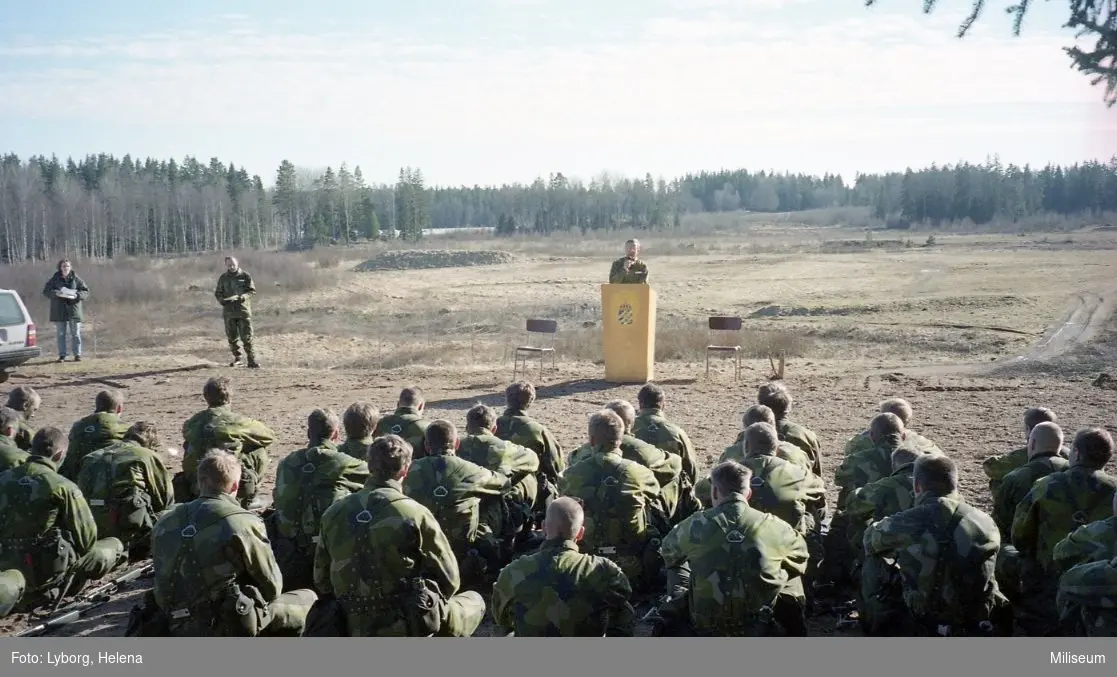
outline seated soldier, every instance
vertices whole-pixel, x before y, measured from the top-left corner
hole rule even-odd
[[[676,455],[658,448],[631,435],[632,426],[636,416],[634,407],[625,400],[615,400],[606,404],[605,408],[615,412],[625,425],[625,432],[620,445],[622,457],[637,462],[651,470],[659,483],[663,511],[668,517],[670,524],[674,524],[700,508],[689,487],[684,487],[685,477],[682,473],[681,459]],[[586,444],[573,451],[567,461],[567,467],[593,455],[593,446]]]
[[[18,569],[24,580],[20,600],[0,600],[0,605],[19,613],[31,610],[38,604],[54,604],[68,595],[77,595],[88,582],[102,578],[126,560],[123,544],[116,538],[97,539],[97,526],[84,497],[76,485],[56,472],[67,452],[67,437],[59,428],[47,427],[35,432],[30,451],[31,458],[25,463],[0,474],[0,513],[6,518],[0,521],[0,571]],[[8,577],[8,595],[15,588]]]
[[[907,436],[907,441],[909,445],[925,453],[943,453],[940,449],[931,441],[911,429],[910,424],[914,414],[911,403],[903,398],[890,398],[878,403],[878,413],[892,413],[902,420]],[[868,450],[873,446],[870,429],[866,429],[848,440],[844,449],[844,456],[849,456],[859,452]]]
[[[821,448],[815,433],[807,428],[786,418],[794,401],[785,385],[779,382],[771,382],[760,386],[758,393],[758,404],[769,407],[773,412],[776,418],[776,426],[780,439],[794,444],[807,453],[812,463],[812,472],[821,477],[822,473],[821,464]]]
[[[347,454],[360,461],[365,461],[367,449],[373,440],[373,433],[381,418],[379,411],[369,403],[363,402],[357,402],[350,405],[345,411],[342,417],[342,421],[346,436],[346,440],[338,447],[339,451]]]
[[[337,445],[340,423],[336,414],[330,410],[316,409],[309,414],[307,421],[308,446],[286,456],[277,467],[272,506],[275,510],[265,517],[268,534],[287,589],[313,588],[313,566],[322,515],[334,502],[361,489],[369,477],[366,463],[340,451]]]
[[[100,537],[114,537],[120,540],[128,551],[130,561],[145,559],[149,554],[152,529],[160,516],[173,505],[172,475],[158,455],[161,440],[155,424],[142,421],[130,426],[122,440],[87,455],[83,461],[76,482],[89,504]]]
[[[0,472],[21,465],[30,459],[30,455],[18,447],[14,439],[17,433],[21,416],[17,411],[3,406],[0,410]]]
[[[624,423],[616,413],[604,408],[589,419],[589,441],[594,450],[592,455],[567,468],[559,483],[560,494],[581,500],[589,520],[582,545],[582,552],[608,557],[619,565],[638,595],[657,586],[661,572],[658,551],[659,540],[668,528],[667,517],[662,512],[658,483],[652,471],[640,464],[622,457],[620,447],[624,431]]]
[[[495,622],[518,637],[630,637],[634,635],[635,612],[630,602],[631,586],[618,565],[606,558],[580,553],[578,543],[584,535],[584,511],[575,499],[560,496],[549,505],[543,527],[545,539],[539,551],[519,557],[501,571],[493,588],[492,607]]]
[[[536,400],[536,392],[533,385],[525,381],[518,381],[506,387],[506,409],[497,420],[495,435],[499,438],[531,449],[539,457],[538,494],[535,500],[535,513],[533,517],[533,526],[541,524],[546,503],[557,496],[557,483],[565,467],[563,451],[557,440],[546,427],[527,413]]]
[[[1117,494],[1115,492],[1112,503],[1112,514],[1104,519],[1091,522],[1077,528],[1055,546],[1052,557],[1054,572],[1064,573],[1072,567],[1081,564],[1105,560],[1117,553]]]
[[[17,446],[24,451],[30,451],[31,442],[36,431],[30,424],[41,405],[41,398],[35,390],[29,386],[20,386],[9,392],[5,406],[18,412],[21,416],[14,439]]]
[[[89,454],[121,440],[129,428],[120,418],[123,409],[123,395],[116,391],[103,390],[99,392],[95,399],[95,412],[75,422],[70,429],[68,450],[66,459],[59,471],[64,477],[76,481],[83,459]]]
[[[1027,409],[1024,413],[1025,446],[1019,448],[1006,454],[992,456],[984,460],[982,466],[984,471],[989,478],[989,488],[991,493],[995,493],[1003,478],[1012,471],[1028,462],[1028,448],[1027,444],[1033,428],[1041,422],[1057,423],[1057,415],[1048,408],[1039,407]],[[1069,450],[1065,449],[1060,453],[1065,457],[1069,455]]]
[[[698,480],[698,459],[693,443],[683,428],[669,421],[664,414],[665,400],[665,392],[660,386],[650,383],[642,387],[638,394],[638,404],[640,408],[632,428],[632,435],[661,449],[681,457],[683,472],[688,482],[692,487]]]
[[[913,473],[915,463],[923,454],[914,448],[899,447],[892,452],[892,474],[877,480],[855,490],[847,499],[844,511],[848,521],[847,535],[853,560],[850,564],[858,571],[864,555],[862,547],[865,531],[869,525],[885,518],[913,507],[915,499]]]
[[[1070,462],[1060,455],[1064,436],[1058,425],[1046,421],[1035,426],[1030,434],[1028,446],[1029,462],[1006,474],[993,493],[993,518],[999,527],[1003,544],[1010,544],[1012,523],[1017,505],[1022,501],[1036,481],[1053,473],[1065,470]]]
[[[766,423],[774,427],[777,425],[775,415],[769,407],[762,405],[751,405],[744,413],[742,422],[744,427],[732,444],[726,447],[718,461],[720,463],[731,460],[740,462],[745,458],[744,443],[744,430],[756,423]],[[789,442],[780,440],[776,452],[776,457],[799,466],[808,472],[813,474],[813,463],[809,455],[797,446]]]
[[[480,519],[483,503],[500,503],[503,493],[510,489],[509,477],[456,456],[459,441],[456,427],[446,420],[435,420],[428,425],[425,431],[427,455],[413,462],[403,484],[404,494],[427,508],[434,516],[449,541],[461,568],[463,583],[476,584],[487,571],[495,577],[502,563],[500,535],[504,525],[483,523]]]
[[[1071,636],[1100,637],[1117,637],[1117,557],[1076,565],[1060,577],[1057,593],[1057,606],[1063,635]]]
[[[154,589],[146,595],[143,606],[134,609],[127,636],[213,637],[299,636],[316,597],[312,590],[283,591],[283,577],[270,547],[262,518],[241,506],[235,495],[243,466],[235,454],[221,450],[211,450],[197,463],[199,498],[176,506],[156,523],[152,541],[155,576]]]
[[[181,471],[173,477],[176,501],[181,503],[188,502],[199,495],[195,475],[195,469],[201,455],[212,449],[225,449],[236,454],[242,465],[241,481],[238,487],[238,497],[243,505],[252,509],[263,505],[256,499],[260,481],[270,463],[268,449],[276,439],[271,429],[261,422],[233,412],[230,408],[233,387],[229,378],[223,376],[209,379],[202,390],[208,408],[197,413],[185,422],[182,429],[184,452]]]
[[[999,532],[990,516],[966,503],[958,492],[958,471],[954,462],[944,455],[924,454],[914,463],[913,482],[916,497],[914,506],[870,526],[864,536],[865,563],[862,572],[862,598],[875,601],[862,624],[868,635],[884,634],[906,636],[987,636],[993,634],[1004,601],[994,576],[995,561],[1000,544]]]
[[[814,532],[825,517],[825,486],[822,480],[808,471],[775,456],[779,441],[776,429],[768,423],[756,423],[745,430],[746,457],[741,464],[752,472],[750,506],[784,520],[804,537]]]
[[[501,439],[495,436],[497,414],[492,408],[478,403],[467,412],[467,435],[461,438],[457,453],[458,457],[508,477],[511,486],[504,492],[502,501],[481,502],[481,522],[491,525],[503,524],[502,534],[498,534],[501,543],[501,559],[506,562],[512,555],[515,540],[523,530],[531,527],[535,500],[538,494],[538,480],[539,458],[531,449]]]
[[[807,569],[808,551],[804,538],[782,520],[749,506],[752,472],[746,467],[731,461],[717,465],[710,473],[714,507],[691,516],[672,529],[663,540],[660,549],[669,574],[668,593],[658,608],[660,619],[657,635],[739,636],[806,635],[804,608],[805,599],[801,577]]]
[[[395,411],[391,414],[382,417],[376,425],[372,435],[374,439],[385,435],[392,434],[400,436],[411,444],[414,451],[416,460],[425,454],[424,439],[425,430],[430,422],[424,417],[425,399],[421,389],[417,386],[410,386],[401,390]]]

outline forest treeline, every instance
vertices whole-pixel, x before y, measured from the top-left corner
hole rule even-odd
[[[915,223],[939,224],[965,220],[978,224],[1047,214],[1094,215],[1117,210],[1117,159],[1038,169],[991,161],[882,174],[859,174],[849,183],[841,176],[723,170],[688,174],[674,179],[597,177],[587,182],[572,180],[559,173],[524,184],[448,187],[427,185],[420,168],[402,168],[395,184],[367,183],[359,167],[340,166],[310,173],[285,160],[269,180],[222,161],[139,159],[101,154],[76,160],[39,156],[24,159],[10,153],[0,157],[0,257],[7,262],[50,259],[63,254],[82,258],[109,258],[122,255],[151,256],[246,248],[294,248],[391,236],[417,240],[429,228],[493,227],[498,235],[622,229],[658,230],[678,227],[684,215],[705,212],[786,212],[835,207],[865,207],[890,228],[905,228]]]

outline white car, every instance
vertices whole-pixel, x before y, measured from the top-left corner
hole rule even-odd
[[[0,383],[6,382],[15,368],[41,355],[41,350],[37,343],[36,327],[28,310],[17,291],[8,289],[0,289]]]

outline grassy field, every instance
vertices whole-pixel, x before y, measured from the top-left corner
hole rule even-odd
[[[917,427],[961,463],[966,495],[980,506],[989,503],[979,461],[1022,444],[1020,415],[1028,405],[1053,407],[1069,432],[1088,423],[1117,429],[1117,391],[1092,383],[1117,357],[1117,332],[1112,315],[1117,266],[1117,232],[1092,229],[989,233],[878,231],[840,225],[841,218],[760,220],[752,216],[689,224],[682,232],[639,234],[659,300],[656,379],[669,390],[668,413],[688,430],[708,466],[740,429],[740,416],[769,374],[769,352],[788,354],[786,380],[796,399],[793,416],[819,433],[827,478],[831,478],[846,437],[864,428],[880,399],[905,395],[915,405]],[[181,422],[203,406],[200,393],[206,377],[231,371],[236,389],[234,408],[265,421],[278,432],[277,458],[304,444],[306,415],[316,406],[340,410],[359,398],[391,410],[400,387],[417,383],[427,392],[430,414],[464,426],[464,413],[476,400],[502,407],[504,386],[512,379],[512,351],[529,316],[558,319],[558,368],[529,371],[540,392],[536,413],[569,451],[584,441],[587,416],[612,398],[635,399],[637,388],[603,382],[599,289],[629,233],[503,240],[482,234],[432,238],[413,249],[394,243],[296,253],[245,252],[240,259],[260,289],[255,303],[259,371],[226,369],[229,355],[213,290],[225,253],[163,261],[74,262],[92,290],[85,333],[87,362],[54,365],[54,336],[41,290],[53,266],[6,266],[0,269],[0,286],[19,289],[39,320],[44,359],[21,369],[7,385],[32,385],[44,399],[34,424],[66,426],[92,409],[93,397],[108,382],[127,392],[126,419],[156,421],[169,444],[178,444]],[[744,379],[735,383],[727,362],[717,362],[709,380],[705,376],[706,317],[740,315],[746,327],[738,338],[747,356]],[[81,634],[121,634],[129,596],[66,631]],[[18,628],[23,619],[10,618],[5,627]]]

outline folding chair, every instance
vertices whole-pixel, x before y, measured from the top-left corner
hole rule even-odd
[[[522,360],[525,375],[526,377],[527,360],[531,355],[538,354],[540,361],[540,378],[543,374],[544,357],[548,352],[552,357],[552,368],[555,369],[555,350],[554,346],[557,329],[557,321],[542,319],[527,319],[526,324],[525,345],[520,345],[516,347],[514,355],[514,366],[513,381],[516,377]],[[547,345],[532,345],[532,334],[549,335],[549,342],[544,338],[542,342]]]
[[[706,348],[706,375],[709,376],[710,364],[710,354],[715,352],[720,353],[732,353],[735,361],[735,380],[739,380],[742,368],[741,357],[742,348],[739,344],[731,345],[714,344],[714,332],[740,332],[742,328],[742,319],[738,317],[725,317],[717,316],[708,318],[708,336],[709,344]]]

